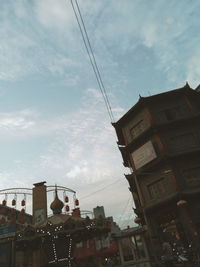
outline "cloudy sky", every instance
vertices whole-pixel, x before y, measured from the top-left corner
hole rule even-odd
[[[131,197],[123,174],[128,172],[122,165],[122,159],[117,147],[115,131],[112,127],[83,43],[73,11],[70,0],[0,0],[0,148],[0,188],[32,186],[33,183],[45,180],[49,184],[63,185],[75,189],[80,200],[81,208],[89,210],[98,205],[104,205],[107,216],[113,215],[120,226],[132,225],[133,217]],[[137,102],[139,95],[146,96],[181,87],[188,81],[192,88],[196,88],[200,81],[199,16],[200,2],[196,0],[168,0],[78,0],[96,58],[112,107],[115,119],[119,119],[129,108]]]

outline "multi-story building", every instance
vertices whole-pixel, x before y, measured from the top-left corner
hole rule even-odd
[[[165,234],[174,245],[179,243],[186,244],[192,242],[199,242],[200,222],[200,140],[200,94],[194,90],[186,83],[184,87],[170,91],[147,97],[140,97],[139,101],[121,118],[115,123],[113,123],[118,137],[118,145],[122,155],[124,167],[130,167],[131,173],[126,175],[135,203],[135,212],[138,216],[136,222],[143,224],[147,224],[150,237],[159,239]]]
[[[88,261],[93,257],[97,259],[99,263],[105,263],[105,260],[110,257],[111,258],[117,258],[119,254],[119,250],[116,242],[113,238],[113,235],[116,235],[121,233],[121,231],[118,225],[114,222],[113,217],[106,217],[105,214],[104,207],[102,206],[97,206],[97,207],[93,209],[94,219],[95,220],[106,220],[109,222],[110,228],[110,232],[109,232],[104,235],[99,236],[97,235],[96,237],[86,241],[77,244],[77,248],[75,252],[75,257],[82,260],[82,263]]]
[[[24,229],[28,224],[32,224],[32,217],[31,215],[26,213],[24,209],[19,210],[6,206],[6,203],[4,199],[2,206],[0,203],[0,266],[15,266],[15,259],[20,258],[21,254],[20,253],[15,255],[15,236],[17,231],[20,231]]]

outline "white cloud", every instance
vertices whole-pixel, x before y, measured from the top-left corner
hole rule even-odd
[[[80,177],[84,176],[84,174],[89,172],[89,169],[86,165],[88,164],[85,164],[85,167],[84,165],[81,167],[77,165],[73,166],[71,170],[66,174],[67,177],[72,178],[76,178],[78,175],[79,177],[82,176]]]
[[[49,63],[52,64],[48,66],[49,70],[53,73],[56,74],[63,75],[67,67],[68,68],[80,67],[80,64],[77,62],[76,62],[69,58],[67,58],[64,56],[59,55],[53,59],[51,60],[53,61]]]
[[[187,69],[187,75],[186,80],[189,81],[190,85],[195,88],[196,87],[200,84],[200,66],[199,62],[200,54],[199,47],[197,47],[194,51],[194,55],[189,59]]]
[[[67,27],[71,28],[72,23],[71,23],[74,19],[74,15],[72,9],[70,5],[70,1],[60,0],[55,1],[53,0],[35,0],[35,11],[39,21],[43,25],[47,27],[52,27],[54,28],[63,30],[64,29],[68,31]]]
[[[34,111],[29,109],[26,109],[18,112],[14,112],[0,113],[0,133],[1,137],[5,136],[6,137],[9,135],[14,136],[20,134],[22,134],[33,127],[34,127],[35,123],[35,121],[34,120],[38,113]]]
[[[123,167],[120,153],[117,148],[114,129],[111,125],[108,119],[103,102],[98,91],[94,89],[90,89],[85,91],[80,108],[72,113],[63,115],[59,117],[44,119],[40,113],[31,109],[25,109],[17,112],[5,113],[0,113],[0,134],[2,139],[2,125],[6,125],[7,129],[6,136],[12,140],[12,138],[24,140],[25,138],[31,142],[37,137],[44,137],[49,140],[48,145],[41,149],[34,159],[23,158],[19,155],[13,159],[14,164],[11,172],[5,172],[0,175],[1,180],[0,187],[31,187],[33,183],[46,180],[48,185],[53,184],[63,185],[75,190],[80,198],[81,208],[91,210],[97,205],[104,205],[108,216],[113,215],[119,218],[120,214],[123,210],[125,201],[130,193],[127,188],[128,186],[123,174]],[[87,195],[110,184],[112,181],[113,185],[106,188],[86,199],[81,200],[81,196]],[[116,112],[121,112],[121,108],[116,106]],[[119,197],[117,200],[113,192],[116,192]],[[9,184],[5,181],[9,179]],[[50,135],[51,139],[48,139]]]
[[[29,184],[44,177],[51,183],[67,184],[83,194],[89,194],[103,185],[121,177],[123,182],[122,186],[117,184],[95,195],[86,203],[88,208],[97,204],[112,207],[113,213],[118,214],[123,208],[122,203],[127,200],[128,186],[122,174],[123,170],[121,155],[117,148],[115,132],[110,124],[100,92],[94,88],[93,79],[79,31],[78,26],[69,1],[61,0],[38,0],[33,1],[19,0],[4,4],[0,11],[2,25],[0,31],[1,38],[0,49],[0,80],[3,81],[24,79],[30,75],[36,74],[58,89],[61,83],[71,90],[75,89],[77,93],[84,88],[89,88],[83,98],[79,108],[70,113],[66,107],[66,113],[60,116],[52,116],[47,118],[41,113],[34,110],[24,110],[8,113],[0,113],[0,139],[28,140],[32,141],[41,138],[46,141],[46,146],[42,147],[39,153],[34,160],[15,159],[17,172],[5,173],[5,177],[18,183],[20,177]],[[198,44],[199,38],[195,31],[195,24],[198,29],[195,10],[198,10],[198,1],[188,5],[182,1],[176,3],[159,0],[154,2],[144,1],[104,1],[79,0],[80,5],[99,67],[108,89],[117,94],[121,90],[127,105],[131,105],[131,100],[126,95],[135,97],[128,86],[137,69],[141,68],[141,73],[145,67],[142,63],[146,56],[152,56],[154,70],[162,75],[167,76],[168,82],[179,83],[185,79],[197,85],[199,81],[200,72],[198,63],[199,53]],[[125,109],[116,105],[113,109],[116,118],[124,114]],[[145,49],[145,55],[136,55],[140,47]],[[144,77],[144,73],[138,79],[138,83],[132,86],[136,88]],[[116,103],[112,95],[108,92],[111,102]],[[119,199],[115,198],[114,190],[120,195]],[[149,87],[156,81],[149,81]],[[133,63],[135,57],[138,56],[138,61]],[[6,180],[2,180],[2,186],[6,184]]]

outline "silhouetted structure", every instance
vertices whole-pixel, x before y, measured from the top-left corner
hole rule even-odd
[[[199,242],[200,218],[200,126],[200,94],[194,90],[186,83],[184,87],[152,96],[146,97],[140,97],[139,101],[121,118],[117,122],[113,124],[117,133],[119,149],[122,155],[124,167],[130,167],[131,173],[125,176],[129,183],[130,187],[135,203],[135,212],[137,215],[135,222],[142,225],[147,224],[151,240],[158,239],[163,235],[167,235],[169,241],[175,245]]]

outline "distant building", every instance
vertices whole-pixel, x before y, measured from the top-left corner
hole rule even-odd
[[[101,239],[107,236],[111,229],[110,220],[101,217],[97,219],[81,216],[81,212],[79,206],[79,201],[76,197],[76,192],[63,186],[46,186],[44,181],[33,185],[33,189],[21,188],[13,188],[0,190],[0,195],[6,195],[0,206],[0,266],[5,267],[20,267],[24,266],[29,267],[33,266],[35,267],[60,266],[58,267],[71,266],[76,262],[76,266],[80,266],[81,262],[90,259],[90,263],[94,263],[92,257],[96,256],[96,238]],[[26,194],[31,196],[33,211],[33,216],[26,213]],[[47,195],[48,191],[54,193],[54,198],[50,206],[53,214],[49,214],[47,207]],[[21,202],[22,210],[16,210],[20,203],[16,204],[17,194],[25,196]],[[59,199],[58,191],[62,191],[63,201]],[[8,196],[14,195],[14,200],[7,201]],[[73,208],[70,210],[70,203]],[[12,205],[12,207],[7,206],[7,204]],[[83,246],[78,246],[81,242]]]
[[[117,122],[113,124],[117,133],[119,149],[122,155],[124,167],[130,167],[131,173],[124,176],[128,181],[135,203],[136,222],[142,225],[147,224],[149,233],[151,238],[160,239],[165,235],[174,246],[178,244],[187,244],[199,242],[200,224],[200,208],[199,204],[200,198],[200,102],[199,86],[195,91],[187,84],[182,88],[147,97],[140,97],[139,101],[121,118]]]
[[[27,225],[32,224],[32,217],[31,215],[26,213],[24,207],[23,209],[23,206],[21,210],[16,210],[13,206],[13,208],[6,206],[6,202],[4,199],[2,206],[0,203],[0,266],[7,266],[5,267],[15,266],[15,263],[17,259],[22,255],[18,254],[15,255],[15,238],[17,231],[21,231],[27,227]]]
[[[141,267],[145,266],[146,267],[154,266],[156,265],[151,265],[151,261],[150,259],[148,247],[146,241],[145,234],[146,236],[146,227],[131,227],[133,228],[128,227],[128,228],[123,230],[118,233],[114,234],[113,237],[119,249],[120,264],[122,264],[119,266],[137,266]]]
[[[105,218],[105,214],[104,207],[102,206],[97,206],[97,207],[93,209],[94,216],[95,218],[99,218],[100,217]]]

